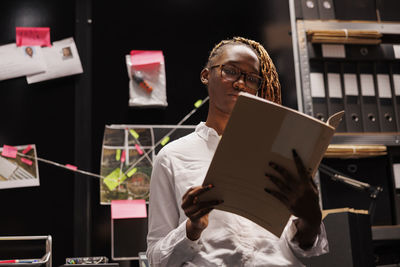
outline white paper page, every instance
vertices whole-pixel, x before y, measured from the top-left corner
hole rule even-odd
[[[77,49],[74,41],[72,37],[59,41],[53,43],[52,47],[46,47],[42,48],[43,52],[44,59],[49,69],[45,72],[40,74],[27,76],[27,80],[28,84],[57,78],[82,73],[83,71],[81,63]]]
[[[394,53],[395,58],[398,59],[400,58],[400,45],[393,45]]]
[[[393,74],[393,78],[394,88],[395,94],[396,96],[400,96],[400,74]]]
[[[2,80],[14,78],[33,74],[43,72],[47,69],[42,53],[42,48],[37,46],[17,47],[15,43],[11,44],[0,46],[0,80]]]
[[[358,96],[358,89],[357,78],[356,74],[345,73],[344,76],[344,85],[345,95],[354,96]]]
[[[361,88],[361,92],[362,96],[375,96],[374,83],[372,74],[361,74],[360,77]]]
[[[392,98],[392,96],[390,84],[390,78],[388,74],[377,74],[377,80],[379,97],[382,98]]]
[[[10,178],[13,173],[17,168],[18,166],[14,164],[10,161],[5,158],[5,157],[0,156],[0,176],[4,177],[6,179]]]
[[[325,97],[325,93],[324,78],[322,73],[310,73],[310,77],[311,95],[313,97]]]
[[[400,164],[398,163],[394,164],[393,165],[393,170],[395,181],[395,187],[396,189],[400,189]]]
[[[336,58],[344,58],[346,57],[345,52],[345,46],[343,45],[321,44],[322,49],[322,53],[323,57]]]
[[[328,73],[327,75],[328,83],[329,97],[332,98],[342,98],[341,84],[340,75],[337,73]]]

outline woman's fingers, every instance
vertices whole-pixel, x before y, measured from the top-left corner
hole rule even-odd
[[[273,162],[269,162],[269,166],[271,167],[280,174],[283,178],[287,180],[287,182],[291,182],[295,179],[294,178],[287,170],[287,169]]]
[[[278,191],[273,190],[266,188],[264,188],[264,191],[270,194],[276,198],[284,204],[284,205],[289,206],[289,202],[290,202],[287,196],[284,194]]]
[[[209,185],[194,187],[195,188],[190,188],[184,195],[182,198],[182,208],[184,209],[189,206],[196,202],[198,198],[197,197],[207,191],[214,187],[210,183]]]
[[[220,200],[215,200],[213,201],[199,202],[184,209],[185,214],[189,217],[199,212],[199,211],[211,208],[213,208],[218,205],[224,202]]]
[[[286,194],[287,194],[292,191],[291,187],[282,179],[274,175],[266,173],[266,177],[270,179],[270,181],[274,183],[280,191],[281,191]]]

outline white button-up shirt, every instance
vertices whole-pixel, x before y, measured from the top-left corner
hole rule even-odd
[[[296,233],[296,228],[291,217],[282,235],[278,238],[262,227],[243,217],[225,211],[213,210],[209,215],[209,224],[198,240],[192,241],[186,237],[186,222],[187,218],[181,208],[182,196],[191,187],[198,186],[202,184],[211,161],[220,139],[216,131],[208,127],[202,122],[196,128],[194,132],[167,145],[158,154],[153,165],[153,169],[150,186],[149,227],[147,239],[147,256],[151,266],[303,266],[297,257],[316,256],[328,252],[328,244],[324,227],[321,223],[321,231],[312,248],[304,251],[295,242],[291,241]]]

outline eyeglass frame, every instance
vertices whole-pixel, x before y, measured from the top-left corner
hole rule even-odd
[[[262,84],[264,80],[261,76],[254,74],[251,75],[253,75],[258,76],[260,79],[260,84],[258,88],[256,89],[249,88],[247,85],[247,75],[251,74],[252,73],[246,72],[244,72],[239,68],[235,66],[228,64],[217,64],[219,65],[214,65],[209,67],[210,70],[214,68],[220,68],[220,75],[222,79],[222,67],[228,65],[238,69],[240,74],[236,80],[230,82],[237,82],[242,76],[243,74],[244,78],[244,82],[247,88],[251,89],[249,90],[255,90],[253,91],[258,92],[261,88]]]

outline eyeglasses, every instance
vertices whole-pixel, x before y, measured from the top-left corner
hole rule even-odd
[[[221,64],[219,65],[215,65],[210,67],[210,69],[215,68],[219,68],[220,70],[220,74],[222,78],[228,81],[235,82],[240,79],[241,76],[244,75],[244,80],[246,87],[252,90],[257,91],[259,90],[263,81],[263,79],[258,75],[241,71],[240,69],[234,66],[230,65]]]

